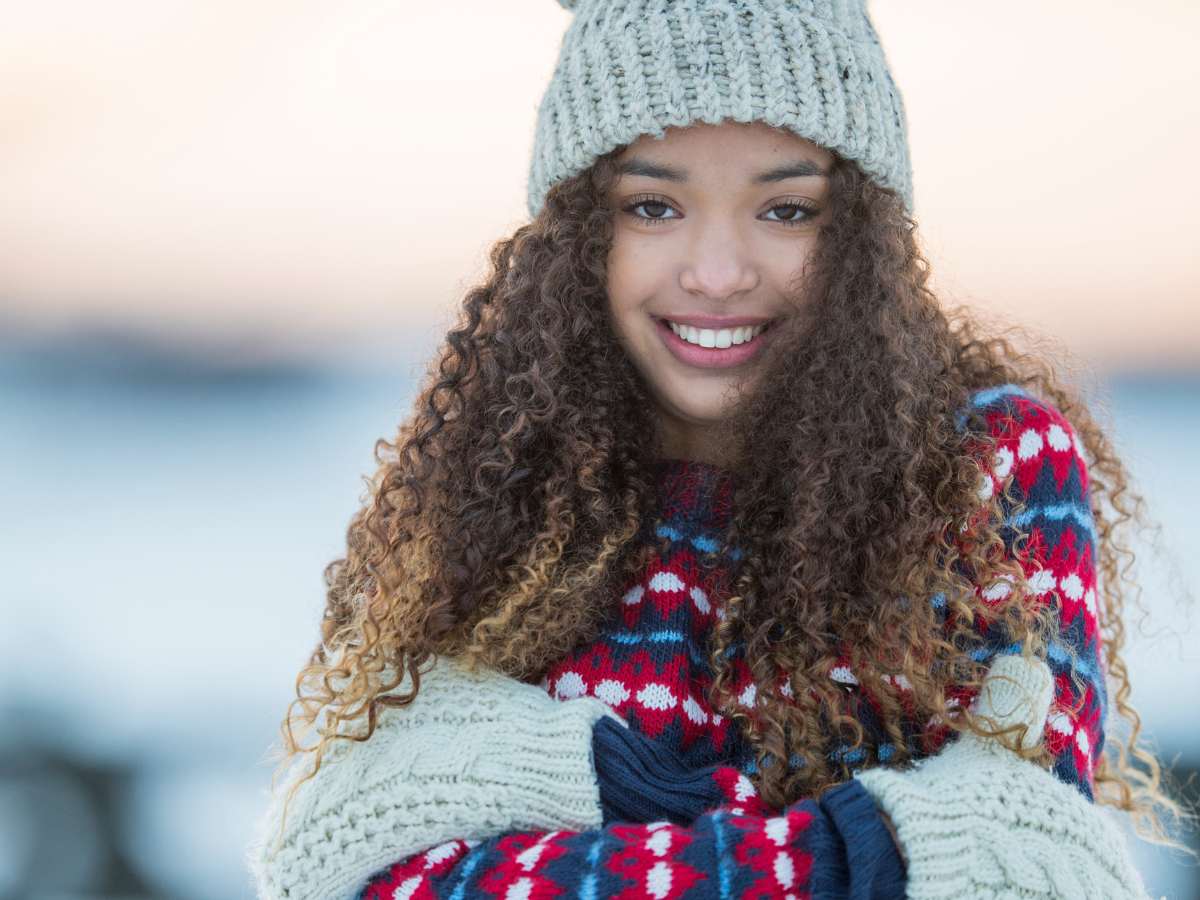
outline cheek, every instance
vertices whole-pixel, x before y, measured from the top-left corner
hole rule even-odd
[[[629,268],[626,258],[627,254],[614,241],[606,261],[606,288],[609,298],[610,311],[620,307],[620,298],[625,297],[627,293],[625,285]]]
[[[608,257],[606,272],[606,281],[610,312],[617,318],[640,309],[654,294],[655,274],[650,260],[640,259],[637,254],[627,249],[614,246]]]
[[[806,238],[793,247],[788,255],[780,254],[771,261],[769,278],[781,296],[787,296],[792,301],[802,305],[807,301],[807,284],[810,276],[806,271],[815,259],[816,251],[816,238]]]
[[[608,318],[614,331],[619,335],[623,333],[623,325],[627,312],[630,294],[628,287],[621,276],[610,269],[608,274],[606,290]]]

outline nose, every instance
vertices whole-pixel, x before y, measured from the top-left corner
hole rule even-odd
[[[688,292],[716,300],[724,300],[753,289],[759,283],[759,273],[750,253],[733,229],[713,223],[698,232],[689,250],[688,257],[679,274],[680,287]]]

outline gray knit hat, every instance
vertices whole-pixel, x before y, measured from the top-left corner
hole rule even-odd
[[[586,169],[601,155],[646,133],[662,138],[666,128],[700,121],[716,124],[727,118],[742,122],[760,121],[786,129],[857,162],[878,183],[897,192],[912,212],[911,169],[904,104],[888,69],[885,55],[866,10],[866,0],[558,0],[575,15],[563,38],[556,67],[538,111],[527,198],[531,218],[537,215],[551,186]]]

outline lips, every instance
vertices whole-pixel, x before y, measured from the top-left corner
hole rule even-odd
[[[745,364],[754,359],[773,336],[773,329],[767,328],[754,338],[739,345],[732,345],[727,348],[707,348],[690,343],[677,336],[665,319],[655,319],[657,330],[666,347],[678,361],[691,367],[708,369],[731,368]]]

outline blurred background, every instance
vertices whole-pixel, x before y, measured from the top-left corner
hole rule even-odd
[[[325,564],[341,553],[378,437],[391,437],[464,291],[483,275],[487,248],[525,221],[525,181],[536,111],[570,15],[551,0],[461,0],[440,4],[255,0],[112,0],[105,2],[0,3],[0,563],[6,572],[0,659],[0,898],[252,898],[242,855],[269,785],[268,751],[318,631]],[[1199,582],[1200,266],[1195,225],[1200,189],[1190,173],[1200,145],[1193,98],[1200,84],[1200,6],[1189,0],[993,4],[872,0],[871,8],[907,105],[915,171],[916,211],[940,293],[1036,331],[1087,387],[1161,529],[1155,542],[1139,544],[1135,576],[1150,617],[1129,623],[1132,699],[1160,755],[1183,779],[1200,765],[1200,653],[1186,595]],[[1132,842],[1153,896],[1200,897],[1200,873],[1179,855]]]

